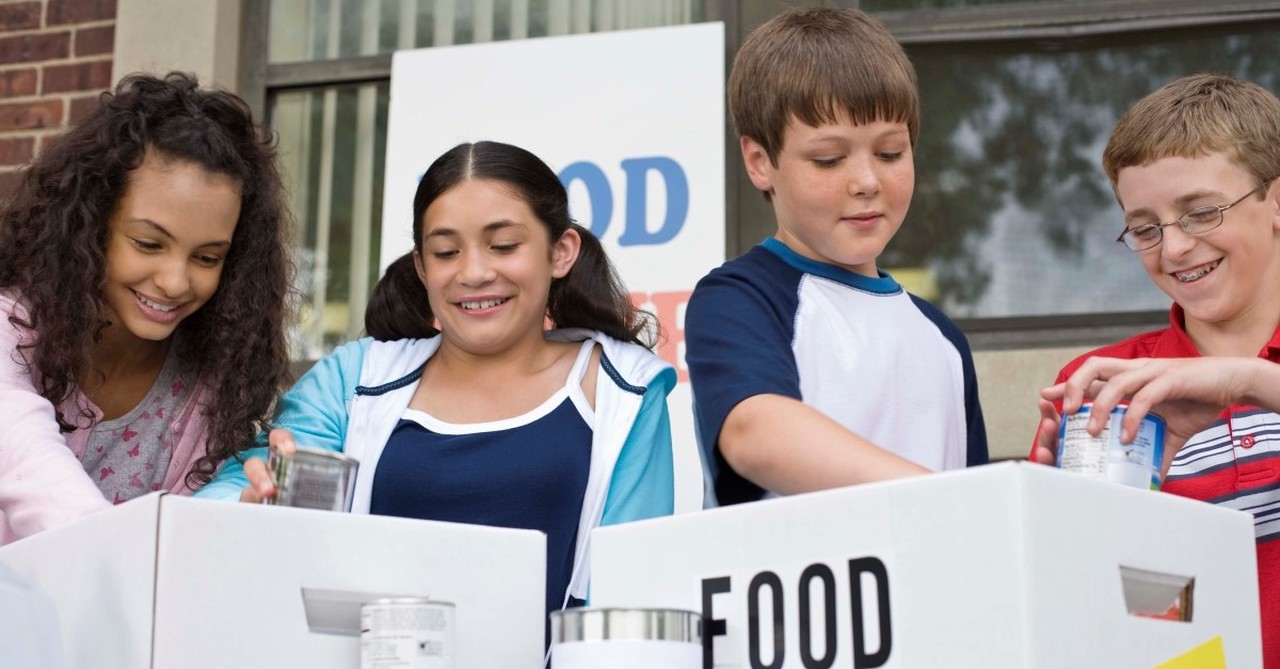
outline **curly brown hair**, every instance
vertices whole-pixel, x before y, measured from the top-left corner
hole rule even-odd
[[[254,123],[248,104],[229,92],[201,89],[194,75],[174,72],[162,77],[133,74],[101,97],[100,105],[31,164],[0,215],[0,289],[14,291],[27,308],[27,320],[10,317],[12,323],[33,333],[24,358],[39,372],[40,393],[57,408],[80,386],[85,370],[91,369],[90,353],[107,324],[103,292],[108,222],[124,193],[130,172],[139,167],[148,151],[172,160],[190,162],[237,180],[241,192],[241,210],[216,293],[202,308],[180,323],[178,330],[189,364],[209,390],[202,409],[208,422],[206,449],[185,479],[192,490],[207,482],[219,464],[251,445],[255,432],[266,425],[275,399],[289,379],[286,331],[293,266],[288,249],[293,227],[276,162],[275,140],[270,131]],[[75,430],[76,416],[57,415],[62,431]]]

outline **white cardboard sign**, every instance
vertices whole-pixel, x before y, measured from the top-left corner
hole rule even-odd
[[[361,603],[389,595],[425,597],[454,603],[458,666],[541,668],[544,645],[545,536],[534,531],[213,501],[155,493],[1,548],[0,561],[24,575],[56,600],[68,666],[185,669],[274,666],[343,669],[360,666],[358,630],[352,627]]]
[[[1008,463],[777,499],[595,530],[593,541],[593,607],[688,608],[703,614],[704,666],[721,669],[794,667],[916,669],[1151,667],[1219,638],[1229,667],[1262,667],[1253,519],[1247,514],[1157,492],[1138,490],[1026,463]],[[1166,620],[1130,613],[1136,602],[1150,599],[1153,587],[1175,583],[1167,602],[1181,593],[1181,583],[1189,583],[1191,621]],[[1132,574],[1157,577],[1133,584]]]

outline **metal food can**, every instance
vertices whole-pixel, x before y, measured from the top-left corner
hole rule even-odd
[[[556,669],[648,669],[656,666],[665,669],[701,669],[703,665],[701,615],[689,610],[638,608],[634,609],[588,608],[583,607],[551,612],[551,664]]]
[[[360,669],[454,669],[454,636],[455,604],[415,597],[377,599],[362,605],[360,642],[361,654]]]
[[[1149,413],[1143,418],[1133,442],[1126,444],[1121,443],[1122,421],[1128,406],[1121,405],[1114,408],[1098,436],[1091,436],[1086,429],[1093,405],[1086,403],[1076,413],[1062,416],[1057,457],[1058,467],[1064,470],[1081,473],[1093,478],[1112,481],[1139,488],[1159,489],[1164,452],[1165,424],[1161,417]]]
[[[266,499],[263,503],[305,508],[346,512],[351,509],[358,466],[358,460],[333,451],[299,447],[293,454],[282,454],[274,448],[269,452],[268,467],[272,470],[277,492],[275,498]]]

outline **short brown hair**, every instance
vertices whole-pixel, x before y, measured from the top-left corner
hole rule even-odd
[[[786,126],[792,117],[811,126],[835,122],[842,111],[857,125],[887,120],[906,123],[914,147],[919,127],[919,103],[915,72],[904,51],[883,25],[857,9],[815,8],[789,8],[752,31],[736,55],[728,84],[730,112],[738,135],[760,143],[775,166]]]
[[[1280,100],[1258,85],[1229,75],[1202,73],[1179,78],[1141,99],[1119,119],[1103,152],[1103,169],[1114,188],[1120,169],[1148,164],[1166,157],[1194,157],[1220,152],[1248,171],[1261,183],[1280,176]]]

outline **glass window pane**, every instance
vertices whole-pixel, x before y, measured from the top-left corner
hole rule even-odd
[[[917,188],[908,219],[886,253],[884,267],[899,272],[956,317],[974,318],[1166,309],[1170,301],[1151,284],[1133,253],[1113,241],[1122,229],[1120,212],[1100,165],[1101,154],[1117,117],[1139,98],[1178,76],[1201,71],[1224,71],[1248,78],[1273,91],[1280,90],[1280,23],[1106,35],[1072,40],[916,45],[907,47],[918,71],[922,101],[922,131],[916,154]]]
[[[616,30],[686,24],[699,19],[703,13],[701,0],[270,0],[269,63],[302,62],[384,54],[403,49]]]
[[[1071,4],[1055,0],[857,0],[856,7],[868,12],[913,10],[920,9],[943,9],[973,7],[987,5],[1022,5],[1034,3],[1054,2],[1056,4]],[[1074,0],[1075,3],[1096,3],[1100,0]],[[854,3],[842,2],[838,5],[855,6]]]
[[[383,84],[281,93],[274,97],[273,124],[279,135],[281,163],[298,229],[296,256],[299,268],[297,285],[302,295],[302,312],[294,349],[296,356],[313,359],[361,332],[368,292],[378,277],[382,186],[385,158],[386,126],[389,85]]]
[[[361,333],[368,292],[377,278],[389,84],[267,91],[274,127],[280,135],[281,159],[299,229],[297,256],[299,265],[298,285],[302,295],[302,319],[295,342],[295,355],[304,359],[317,359],[337,344]],[[332,60],[387,53],[400,49],[594,31],[690,23],[702,9],[696,0],[342,0],[270,0],[269,61],[275,63]]]

